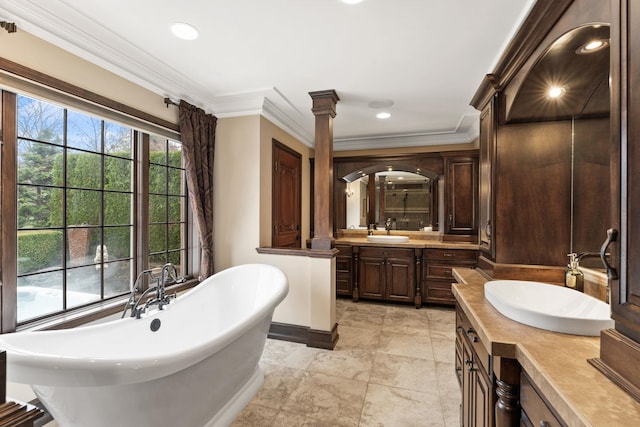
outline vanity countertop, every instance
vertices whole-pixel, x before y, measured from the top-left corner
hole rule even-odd
[[[637,426],[640,422],[640,404],[588,363],[587,359],[599,357],[600,338],[579,336],[552,332],[528,326],[511,320],[499,313],[484,297],[484,283],[488,280],[474,269],[454,269],[454,276],[459,283],[453,285],[453,294],[490,354],[494,356],[516,359],[557,412],[569,426]]]
[[[346,244],[356,246],[370,246],[387,247],[410,248],[427,248],[450,249],[459,249],[478,250],[478,244],[465,243],[459,242],[445,242],[433,239],[415,239],[410,237],[409,242],[399,243],[377,243],[368,241],[366,237],[340,237],[335,240],[335,244]]]

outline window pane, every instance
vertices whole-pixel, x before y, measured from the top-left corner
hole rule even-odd
[[[174,252],[169,252],[168,257],[169,262],[173,264],[176,268],[178,271],[178,275],[183,275],[182,268],[182,259],[184,259],[185,251],[172,251]]]
[[[72,150],[68,150],[67,159],[67,186],[71,187],[91,189],[100,189],[102,186],[101,180],[102,162],[102,155]]]
[[[129,293],[130,292],[131,272],[131,261],[129,260],[114,262],[104,264],[104,270],[103,274],[104,280],[104,295],[106,298],[117,295]]]
[[[18,275],[36,272],[41,272],[55,268],[61,268],[63,256],[63,232],[60,230],[36,230],[32,231],[18,231]]]
[[[168,194],[179,195],[184,194],[184,178],[183,180],[184,173],[182,169],[168,168],[168,179],[169,177],[168,186]]]
[[[67,111],[67,147],[77,148],[98,153],[102,152],[101,136],[102,132],[102,121],[97,118],[73,111]]]
[[[64,122],[64,109],[54,105],[21,95],[17,97],[17,120],[18,124],[17,131],[19,137],[54,143],[62,145],[64,140],[63,136]]]
[[[62,190],[55,188],[30,186],[28,185],[18,185],[18,228],[31,228],[58,227],[62,227]]]
[[[132,195],[129,193],[114,193],[104,192],[104,225],[128,225],[132,223],[131,215],[132,215],[131,211]]]
[[[168,143],[168,161],[170,166],[181,168],[182,166],[182,157],[181,159],[182,151],[182,145],[181,143],[169,140]]]
[[[116,156],[128,158],[132,158],[132,131],[130,128],[109,122],[104,122],[104,152]]]
[[[167,167],[161,166],[151,164],[149,171],[149,192],[152,193],[162,194],[166,194],[167,189],[166,185]]]
[[[151,223],[162,222],[166,222],[167,215],[166,208],[166,196],[158,195],[149,195],[149,220]]]
[[[150,162],[161,165],[167,165],[166,153],[167,147],[167,139],[154,135],[150,135],[149,141]]]
[[[182,219],[182,204],[186,199],[183,197],[176,197],[170,196],[167,198],[169,203],[168,222],[180,222]]]
[[[131,242],[133,227],[131,226],[123,226],[121,227],[108,227],[104,228],[104,243],[106,252],[105,261],[123,259],[127,259],[132,256],[131,247]]]
[[[166,250],[166,230],[167,226],[164,224],[157,225],[150,225],[149,230],[149,248],[150,252],[158,252]]]
[[[162,252],[162,253],[150,255],[149,262],[149,268],[162,268],[162,266],[168,262],[166,253]]]
[[[99,226],[101,223],[101,193],[97,191],[81,190],[67,190],[67,224],[71,226],[74,225],[90,225]]]
[[[105,167],[104,188],[105,190],[128,191],[132,191],[131,179],[133,164],[131,160],[122,159],[110,157],[105,157],[104,160]]]
[[[90,266],[67,269],[67,308],[72,308],[100,300],[101,296],[101,280],[100,271],[93,265]]]
[[[182,246],[181,238],[182,224],[169,224],[168,227],[168,234],[169,238],[168,243],[168,250],[180,249]]]
[[[94,228],[79,227],[77,228],[71,228],[67,229],[68,249],[68,256],[67,263],[68,267],[72,267],[86,265],[93,263],[93,255],[90,248],[94,247],[99,244],[101,236],[100,229]]]
[[[19,277],[17,281],[17,318],[18,322],[49,314],[58,312],[63,309],[63,276],[62,271],[56,271],[22,277]]]
[[[19,139],[18,142],[18,166],[18,183],[22,183],[38,185],[61,185],[63,181],[62,159],[63,147]]]

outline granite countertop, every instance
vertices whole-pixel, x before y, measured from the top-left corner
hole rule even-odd
[[[599,357],[600,338],[579,336],[552,332],[525,325],[509,319],[497,311],[484,297],[484,283],[488,280],[474,269],[454,269],[454,276],[459,283],[453,285],[453,292],[460,307],[464,311],[473,327],[491,355],[517,359],[523,369],[565,422],[570,426],[638,426],[640,422],[640,404],[588,363],[587,359]]]
[[[370,246],[387,247],[410,248],[430,248],[453,249],[463,249],[478,250],[478,244],[465,243],[459,242],[443,242],[439,240],[431,239],[415,239],[410,237],[409,241],[404,243],[377,243],[368,241],[366,237],[361,237],[340,237],[335,240],[335,244],[347,244],[355,246]]]

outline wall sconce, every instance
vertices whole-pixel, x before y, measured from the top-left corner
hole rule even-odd
[[[347,197],[351,197],[354,193],[354,191],[347,188],[346,190],[345,188],[345,193]]]

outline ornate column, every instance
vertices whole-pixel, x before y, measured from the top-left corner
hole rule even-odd
[[[311,248],[325,250],[332,249],[334,245],[333,227],[333,119],[336,114],[336,104],[339,98],[334,89],[330,90],[318,91],[309,93],[313,101],[312,111],[316,117],[315,126],[314,203],[314,236],[311,243]]]

